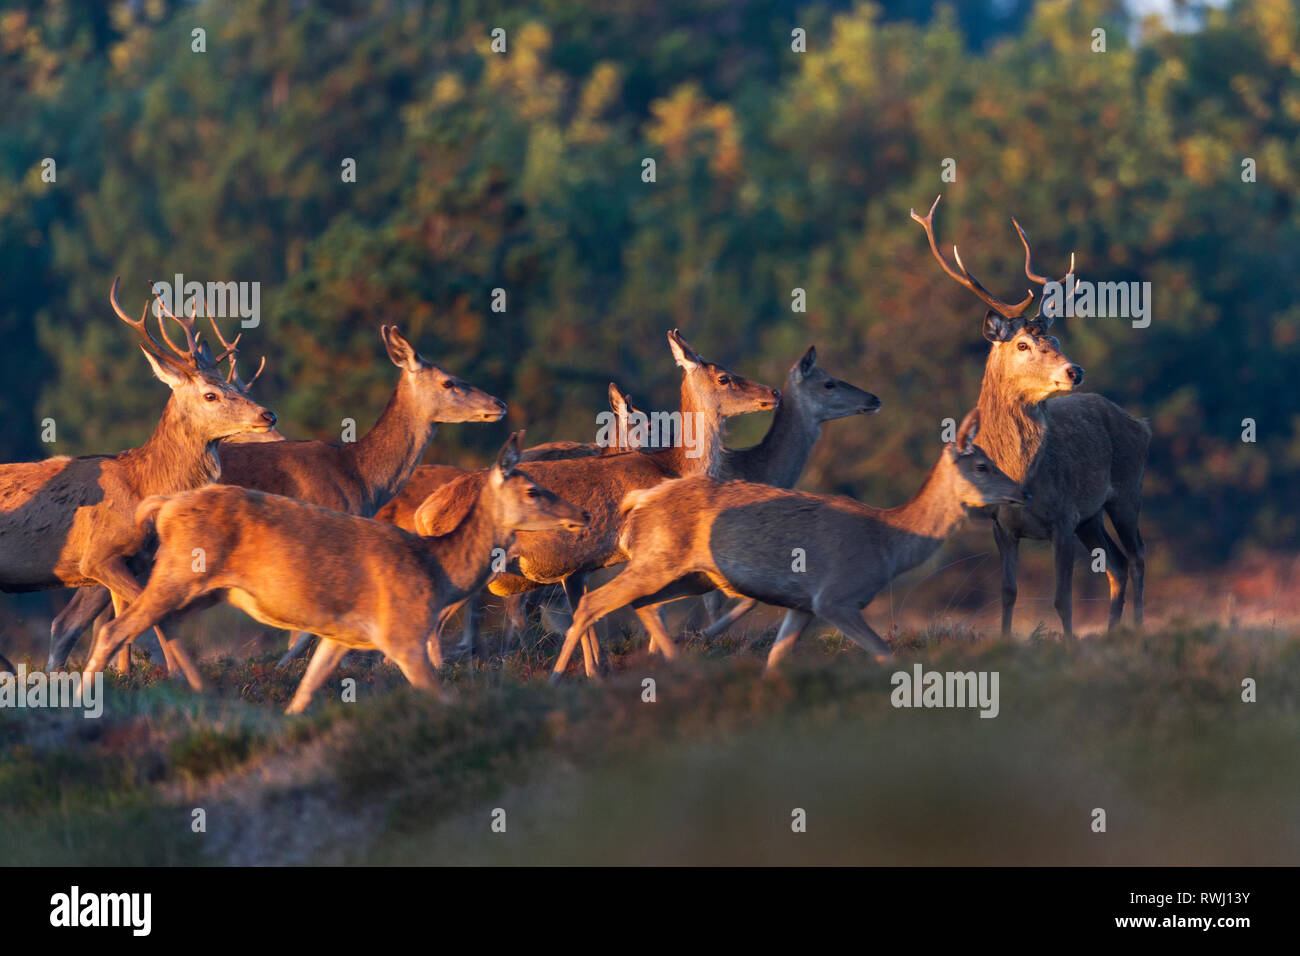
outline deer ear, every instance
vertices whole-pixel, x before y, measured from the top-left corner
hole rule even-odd
[[[968,412],[959,427],[955,443],[955,447],[960,454],[969,454],[972,449],[973,443],[979,429],[980,413],[978,407]]]
[[[993,311],[988,310],[984,319],[983,334],[986,339],[993,343],[1009,341],[1017,333],[1017,327],[1013,322]]]
[[[627,409],[628,401],[626,394],[622,392],[616,384],[611,382],[608,387],[608,400],[610,409],[616,416],[620,416],[626,413]]]
[[[395,326],[383,325],[381,329],[381,334],[387,349],[391,361],[398,367],[408,371],[415,372],[420,370],[423,364],[414,348],[400,333]]]
[[[815,346],[810,346],[806,353],[802,356],[797,365],[797,373],[799,380],[808,376],[816,366],[817,357],[816,355]]]
[[[704,360],[686,341],[675,328],[668,333],[670,347],[677,365],[686,370],[691,370],[704,364]]]
[[[519,463],[524,432],[522,429],[514,433],[509,437],[499,453],[494,470],[494,479],[503,480],[510,477]]]
[[[170,388],[174,390],[187,383],[188,377],[170,365],[159,361],[147,350],[141,345],[141,350],[148,361],[156,377]]]

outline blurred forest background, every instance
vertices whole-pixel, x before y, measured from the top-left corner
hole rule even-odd
[[[166,398],[107,304],[108,285],[120,273],[127,311],[141,308],[149,279],[261,282],[262,325],[244,332],[245,370],[265,353],[269,368],[256,390],[290,437],[338,438],[342,418],[372,424],[397,379],[377,336],[380,322],[396,322],[427,357],[511,402],[509,428],[529,426],[529,440],[590,439],[611,378],[647,407],[672,407],[677,377],[663,335],[676,326],[707,356],[774,385],[811,342],[830,371],[882,396],[881,415],[831,426],[800,486],[893,505],[911,494],[938,452],[940,422],[974,405],[986,352],[980,303],[939,271],[908,208],[924,209],[942,191],[937,233],[997,295],[1019,297],[1028,284],[1010,216],[1026,226],[1039,270],[1061,274],[1073,250],[1082,279],[1151,281],[1155,300],[1149,329],[1118,319],[1058,320],[1063,351],[1088,369],[1087,384],[1154,425],[1144,521],[1167,562],[1198,571],[1253,551],[1293,549],[1300,501],[1300,203],[1300,11],[1292,0],[1244,0],[1200,12],[1198,28],[1176,32],[1115,2],[811,3],[764,0],[540,0],[536,2],[82,2],[33,0],[0,7],[0,461],[119,450],[146,439]],[[427,460],[481,462],[500,444],[507,426],[443,428]],[[732,429],[735,442],[756,441],[767,422],[757,418]],[[55,418],[58,443],[41,444],[40,421]],[[508,53],[491,53],[489,32],[507,30]],[[791,313],[792,288],[807,290],[807,313]],[[508,312],[490,311],[493,288],[507,289]],[[657,160],[657,183],[642,182],[642,158]],[[1242,442],[1242,419],[1257,421],[1258,443]],[[807,53],[791,52],[793,28],[807,31]],[[956,183],[940,182],[941,162],[956,159]],[[57,160],[57,182],[41,181],[43,158]],[[206,29],[206,53],[191,52],[193,28]],[[341,181],[343,159],[356,159],[356,183]],[[1092,52],[1095,27],[1106,28],[1106,53]],[[1255,160],[1258,181],[1242,182],[1243,159]]]

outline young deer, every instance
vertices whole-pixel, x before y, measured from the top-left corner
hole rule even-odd
[[[924,562],[973,508],[1025,501],[1018,484],[998,469],[973,442],[981,416],[976,408],[963,419],[955,443],[947,444],[918,494],[905,505],[882,511],[849,498],[814,495],[741,481],[720,482],[701,476],[677,480],[627,494],[620,547],[631,559],[616,578],[581,599],[551,678],[562,676],[578,638],[599,619],[625,604],[644,610],[684,595],[717,587],[728,595],[749,597],[789,609],[767,660],[769,671],[779,663],[814,616],[825,619],[870,654],[889,656],[889,647],[863,619],[861,612],[895,576]],[[675,656],[671,642],[665,642],[666,656]]]
[[[723,480],[736,479],[790,489],[797,483],[819,438],[823,423],[858,414],[873,414],[880,410],[881,402],[877,396],[831,376],[818,366],[815,347],[811,347],[788,373],[782,401],[765,436],[759,444],[745,449],[725,449],[718,477]],[[712,622],[703,634],[710,639],[720,634],[746,614],[757,603],[751,599],[740,600],[724,615],[720,615],[723,599],[715,590],[704,597]]]
[[[520,534],[506,572],[493,578],[488,587],[496,595],[519,593],[562,581],[571,609],[577,606],[589,572],[628,560],[617,544],[623,518],[619,506],[624,496],[634,489],[651,487],[669,479],[697,474],[716,475],[722,463],[722,429],[726,417],[778,407],[781,392],[745,379],[701,357],[675,329],[667,335],[675,361],[682,370],[681,419],[696,423],[694,450],[679,442],[669,447],[588,458],[533,463],[531,469],[539,482],[588,509],[593,519],[579,534],[556,532]],[[470,473],[435,491],[417,513],[417,526],[439,531],[458,519],[484,479]],[[596,664],[594,634],[584,638],[584,659],[591,674]]]
[[[171,389],[171,396],[153,433],[144,446],[113,455],[53,458],[38,462],[0,465],[0,590],[17,591],[105,585],[117,612],[143,590],[126,562],[145,545],[145,536],[129,518],[146,495],[176,493],[208,483],[221,475],[217,446],[220,440],[243,432],[271,430],[276,416],[241,394],[202,360],[193,321],[177,320],[186,332],[187,346],[182,357],[162,345],[147,329],[148,302],[139,320],[129,318],[117,302],[115,278],[109,297],[117,316],[137,332],[140,347],[157,378]],[[178,660],[192,686],[201,687],[201,681],[191,663],[178,648]],[[172,652],[164,637],[164,653]],[[119,662],[126,671],[129,660]]]
[[[391,361],[402,371],[398,385],[376,424],[358,442],[337,444],[320,441],[285,441],[263,444],[222,444],[220,482],[293,498],[349,514],[370,517],[393,497],[411,474],[441,422],[497,422],[505,415],[505,403],[456,377],[420,356],[394,326],[384,325],[380,331]],[[52,656],[61,665],[74,645],[84,620],[84,614],[52,632]]]
[[[545,443],[523,450],[520,460],[524,462],[590,457],[617,453],[640,448],[637,433],[628,429],[629,419],[635,416],[647,417],[616,384],[611,382],[608,387],[608,403],[615,422],[614,441],[606,445],[561,441]],[[419,533],[415,520],[416,511],[436,489],[470,471],[447,465],[420,465],[398,494],[374,516],[379,520],[388,521],[406,530]],[[454,653],[469,652],[478,641],[485,595],[481,592],[467,600],[463,636]],[[521,625],[525,600],[521,595],[510,595],[506,599],[510,627],[506,640],[508,644]],[[287,663],[303,650],[295,646],[281,660],[281,664]]]
[[[1058,340],[1047,333],[1054,318],[1040,314],[1027,321],[1021,318],[1034,299],[1032,290],[1020,303],[1009,304],[991,295],[965,268],[953,247],[959,272],[947,264],[936,243],[932,221],[938,197],[926,217],[910,214],[924,228],[933,254],[948,275],[973,292],[989,307],[984,320],[984,337],[991,343],[978,402],[984,424],[983,445],[1000,468],[1023,484],[1031,500],[1027,506],[1004,506],[988,510],[1002,563],[1002,634],[1009,637],[1017,590],[1018,545],[1021,538],[1052,540],[1056,571],[1055,604],[1066,638],[1072,637],[1072,577],[1076,534],[1088,550],[1103,549],[1110,588],[1109,628],[1120,623],[1130,565],[1133,574],[1135,623],[1143,624],[1145,549],[1138,525],[1144,472],[1151,432],[1148,425],[1096,393],[1073,393],[1083,380],[1083,370],[1061,354]],[[1025,251],[1025,275],[1041,286],[1049,280],[1033,271],[1028,237],[1012,219]],[[1119,541],[1118,547],[1106,531],[1102,512],[1109,515]]]
[[[562,528],[574,532],[586,524],[586,513],[543,488],[517,467],[522,433],[515,433],[506,443],[470,509],[452,532],[425,539],[390,525],[278,496],[231,486],[215,485],[172,497],[149,497],[135,512],[140,529],[155,528],[159,544],[152,575],[140,598],[104,629],[102,641],[85,668],[87,679],[102,667],[114,650],[170,613],[213,593],[266,625],[307,631],[323,638],[286,712],[300,713],[348,649],[380,650],[398,665],[412,686],[436,691],[435,668],[442,664],[435,636],[449,611],[480,587],[490,573],[493,549],[509,547],[516,532]],[[193,549],[203,549],[206,570],[193,571]]]

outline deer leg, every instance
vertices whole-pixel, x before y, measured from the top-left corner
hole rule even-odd
[[[642,575],[629,564],[613,579],[583,596],[574,612],[573,620],[566,634],[562,648],[551,675],[551,682],[556,682],[561,677],[580,638],[598,620],[635,600],[652,595],[658,596],[657,592],[672,583],[673,578],[663,575]]]
[[[1018,549],[1019,539],[1003,528],[995,518],[993,529],[996,544],[1001,559],[1002,571],[1002,588],[1001,593],[1002,615],[1001,633],[1004,639],[1010,639],[1013,614],[1017,596]]]
[[[656,604],[637,607],[635,613],[650,636],[650,648],[652,652],[657,644],[660,651],[666,659],[671,660],[677,656],[677,650],[664,624],[662,614],[663,604]]]
[[[483,612],[483,606],[486,599],[486,590],[481,590],[471,595],[464,604],[465,611],[462,637],[457,647],[458,652],[464,651],[472,654],[472,649],[478,642],[481,631],[481,623]]]
[[[1120,545],[1129,560],[1133,579],[1133,597],[1134,619],[1136,626],[1141,627],[1143,620],[1145,561],[1145,547],[1139,528],[1138,518],[1140,502],[1132,505],[1115,499],[1105,505]]]
[[[712,639],[719,636],[755,607],[758,602],[751,598],[741,598],[721,617],[717,619],[701,633],[707,639]],[[721,595],[720,590],[712,593]]]
[[[1122,614],[1128,577],[1128,562],[1119,548],[1106,532],[1101,512],[1082,522],[1076,530],[1076,534],[1090,554],[1100,548],[1103,552],[1110,593],[1110,603],[1108,619],[1108,630],[1112,631],[1119,625]]]
[[[581,635],[585,672],[587,677],[594,677],[599,660],[598,640],[593,629],[589,627]],[[584,595],[587,576],[583,571],[567,576],[562,582],[571,613],[576,616],[576,610]]]
[[[115,591],[111,591],[115,617],[98,634],[92,648],[91,654],[83,669],[86,679],[103,670],[114,653],[120,653],[124,649],[129,650],[130,642],[142,632],[161,621],[166,615],[189,601],[177,602],[165,595],[170,589],[155,587],[143,591],[137,598],[129,603]]]
[[[766,673],[774,673],[781,660],[786,657],[813,618],[810,613],[793,609],[788,609],[778,631],[776,640],[769,652],[766,665]]]
[[[309,649],[314,638],[312,634],[306,632],[292,631],[290,635],[291,643],[288,649],[277,663],[277,668],[287,667],[290,662],[299,658],[306,654]]]
[[[415,688],[439,694],[440,689],[427,647],[428,641],[418,638],[414,640],[401,642],[399,646],[390,645],[385,652],[398,666],[410,684]],[[435,633],[427,640],[437,640],[436,628]]]
[[[86,587],[75,590],[70,601],[51,623],[50,646],[46,670],[53,671],[63,667],[82,632],[89,626],[110,606],[111,598],[109,591],[103,587]]]
[[[1074,548],[1074,535],[1059,526],[1053,529],[1052,536],[1055,564],[1056,584],[1054,605],[1061,619],[1064,637],[1067,641],[1074,638],[1072,623],[1072,578],[1075,553]]]
[[[140,585],[120,556],[98,565],[93,577],[109,588],[113,595],[115,616],[120,615],[119,601],[130,602],[137,601],[146,589]],[[155,633],[169,663],[174,660],[193,690],[203,690],[203,684],[197,668],[185,649],[179,645],[172,646],[161,630],[155,627]],[[170,605],[168,611],[183,607],[202,592],[202,587],[195,587],[192,573],[190,579],[170,581],[164,589],[161,583],[155,592],[160,594],[164,591],[189,595],[183,601]],[[129,643],[119,650],[119,670],[125,675],[129,674]],[[160,615],[149,624],[156,624],[164,615]],[[168,658],[169,649],[173,656]],[[169,667],[169,674],[175,674]],[[126,668],[122,667],[125,658]]]
[[[313,695],[330,675],[348,651],[348,647],[338,642],[322,638],[311,659],[303,678],[286,710],[286,714],[297,714],[305,711]]]
[[[888,645],[864,620],[860,609],[851,604],[824,604],[815,601],[814,608],[816,614],[838,629],[866,652],[873,655],[878,661],[892,657],[892,651]]]

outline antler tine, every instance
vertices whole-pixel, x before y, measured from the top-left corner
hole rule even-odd
[[[146,324],[150,306],[149,300],[146,301],[141,317],[137,320],[127,315],[120,305],[117,294],[120,276],[115,276],[110,292],[110,303],[118,317],[136,331],[139,336],[144,347],[160,360],[168,362],[175,362],[174,358],[167,354],[160,343],[150,333]]]
[[[226,380],[247,395],[253,384],[261,375],[266,365],[266,358],[263,356],[257,370],[251,378],[246,381],[241,378],[237,370],[237,358],[233,352],[230,357],[230,369]]]
[[[1031,263],[1031,249],[1026,234],[1015,218],[1011,219],[1025,250],[1025,271],[1028,278],[1041,285],[1045,285],[1049,280],[1044,276],[1040,275],[1033,271]],[[1068,276],[1074,274],[1075,253],[1071,252],[1070,265],[1066,275]]]
[[[1032,303],[1034,295],[1031,290],[1026,299],[1016,304],[1007,303],[992,295],[963,265],[955,244],[953,253],[961,272],[952,269],[939,249],[934,234],[932,218],[942,195],[936,199],[925,217],[918,216],[914,209],[910,210],[911,218],[921,224],[926,233],[932,253],[943,269],[945,273],[973,292],[994,311],[1008,319],[1018,318]]]
[[[179,354],[195,362],[199,352],[199,346],[195,324],[195,319],[193,315],[187,318],[178,317],[168,308],[163,297],[158,291],[156,283],[150,283],[160,305],[161,311],[178,324],[185,330],[187,339],[187,350],[182,351],[173,344],[165,330],[165,326],[160,316],[159,325],[169,346]]]
[[[238,344],[242,336],[242,331],[237,334],[233,342],[227,341],[221,331],[215,317],[208,311],[205,297],[204,302],[204,315],[208,320],[218,341],[224,350],[216,359],[218,363],[236,352]]]

